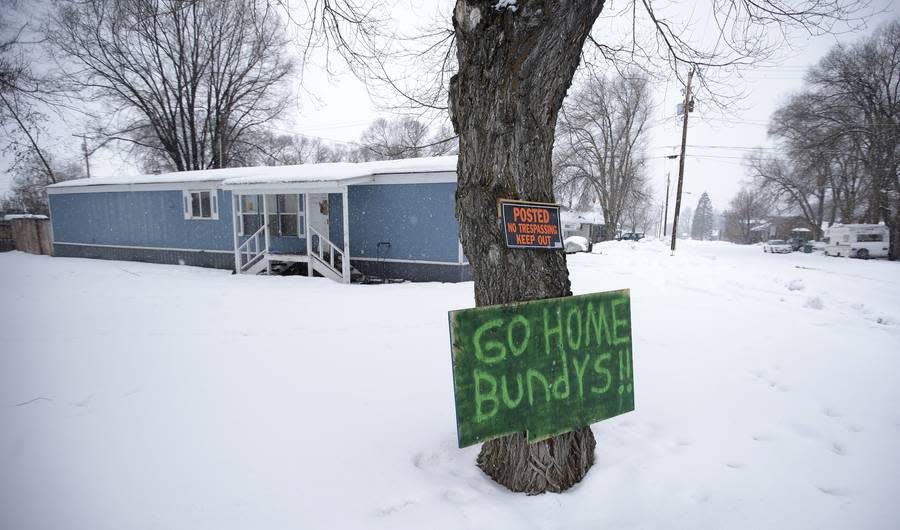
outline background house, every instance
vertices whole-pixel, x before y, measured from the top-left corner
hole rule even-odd
[[[55,255],[190,265],[231,269],[243,273],[291,269],[348,283],[352,277],[379,276],[416,281],[462,281],[470,278],[469,266],[462,253],[455,216],[456,156],[359,163],[337,163],[271,167],[217,169],[130,177],[93,178],[64,182],[48,187]]]
[[[583,211],[573,210],[565,206],[560,206],[560,219],[562,224],[563,234],[564,238],[576,235],[584,237],[593,243],[600,242],[606,240],[606,227],[604,223],[602,213],[594,211]]]

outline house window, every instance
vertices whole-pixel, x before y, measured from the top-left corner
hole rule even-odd
[[[216,192],[212,190],[205,190],[201,191],[183,191],[183,201],[184,215],[185,219],[218,219],[217,196]]]
[[[305,216],[303,200],[303,195],[291,194],[281,194],[277,195],[267,195],[265,199],[269,215],[268,223],[270,236],[281,237],[296,237],[304,235],[305,225]],[[263,211],[263,195],[240,195],[238,213],[240,220],[240,236],[250,236],[262,227]]]
[[[238,205],[238,213],[240,224],[240,235],[247,236],[253,235],[262,225],[262,219],[260,211],[261,199],[259,195],[240,195]]]
[[[270,234],[276,236],[300,236],[304,235],[305,222],[302,195],[294,194],[281,194],[277,195],[268,195],[266,199],[269,215],[269,226]]]

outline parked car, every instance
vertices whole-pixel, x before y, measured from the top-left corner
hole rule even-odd
[[[775,253],[792,253],[792,247],[790,243],[786,241],[782,240],[769,240],[764,243],[763,248],[764,252]]]
[[[801,250],[805,246],[808,241],[807,239],[799,238],[795,237],[788,240],[787,243],[791,245],[793,251],[797,251]]]
[[[828,244],[825,249],[825,254],[831,256],[843,256],[864,259],[888,256],[889,234],[887,227],[883,225],[867,224],[849,224],[847,225],[836,225],[829,228],[827,232],[828,238]]]
[[[803,244],[802,249],[803,253],[811,253],[815,251],[824,251],[826,247],[826,243],[823,241],[808,241]]]
[[[795,228],[791,230],[791,236],[788,240],[792,247],[793,251],[800,251],[812,237],[812,231],[807,228],[799,227],[801,228]]]
[[[636,233],[628,232],[624,233],[616,239],[620,241],[623,240],[627,240],[638,241],[644,237],[644,233]]]
[[[570,254],[580,252],[585,252],[590,253],[592,250],[592,243],[586,238],[582,236],[571,236],[564,239],[564,247],[565,253]]]

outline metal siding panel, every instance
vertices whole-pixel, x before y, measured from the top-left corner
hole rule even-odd
[[[358,270],[369,276],[376,278],[386,277],[392,279],[402,279],[413,282],[446,282],[453,283],[473,280],[470,265],[449,264],[443,265],[432,264],[410,263],[387,262],[383,264],[375,261],[369,261],[351,260],[352,265]]]
[[[340,248],[343,248],[343,215],[342,211],[343,205],[342,193],[330,193],[328,198],[329,202],[329,237],[334,244]]]
[[[75,245],[57,244],[54,247],[54,255],[58,257],[70,257],[141,262],[194,266],[232,270],[234,266],[233,255],[215,252],[194,251],[188,252],[171,250],[139,249],[112,247],[96,247]]]
[[[376,258],[378,241],[387,241],[391,243],[388,258],[452,262],[458,262],[458,227],[455,216],[455,183],[431,183],[424,184],[362,185],[349,187],[348,200],[352,207],[349,212],[351,256]]]
[[[286,236],[282,237],[274,236],[270,236],[270,249],[273,253],[290,254],[306,254],[306,239],[293,236]],[[241,238],[242,242],[247,238]]]
[[[217,190],[219,220],[184,220],[181,191],[106,192],[94,193],[54,194],[50,196],[53,215],[54,241],[91,244],[228,250],[232,249],[232,209],[222,207],[230,204],[231,192]]]

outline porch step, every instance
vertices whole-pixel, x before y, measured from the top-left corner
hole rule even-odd
[[[268,262],[265,258],[260,259],[248,268],[243,271],[244,274],[258,274],[267,270],[267,266]]]
[[[298,262],[308,262],[308,257],[304,254],[293,254],[271,253],[267,254],[270,261],[287,262],[297,263]]]
[[[314,271],[317,272],[323,276],[337,282],[342,283],[343,279],[342,275],[333,269],[327,264],[318,259],[314,254],[310,259],[310,263]]]

